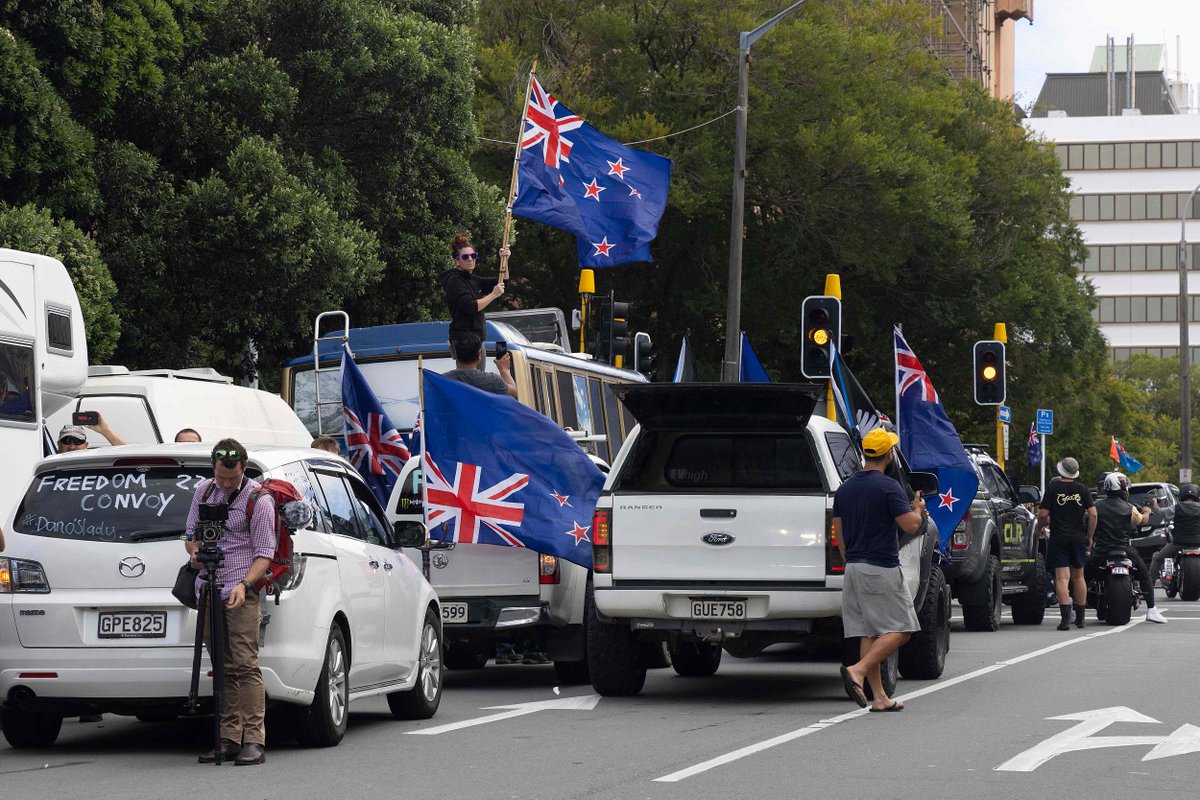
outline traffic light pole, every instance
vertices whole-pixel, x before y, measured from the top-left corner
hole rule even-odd
[[[1002,471],[1006,468],[1005,462],[1004,441],[1004,423],[1001,419],[1000,405],[996,406],[996,437],[997,444],[996,448],[997,456],[996,460]],[[994,328],[994,339],[1006,345],[1007,345],[1007,336],[1005,323],[995,323]],[[1004,373],[1006,377],[1006,367]]]

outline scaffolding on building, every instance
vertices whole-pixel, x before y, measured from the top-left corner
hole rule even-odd
[[[996,22],[995,0],[924,0],[930,16],[941,29],[941,35],[933,34],[927,44],[956,80],[971,79],[990,87],[992,81],[992,39]]]

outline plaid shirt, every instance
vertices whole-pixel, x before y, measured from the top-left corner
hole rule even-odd
[[[255,559],[273,557],[276,545],[276,522],[274,500],[269,494],[262,493],[255,502],[253,520],[247,525],[246,512],[250,493],[260,487],[259,483],[251,479],[245,479],[239,492],[229,501],[230,507],[225,533],[220,545],[226,556],[217,572],[217,581],[223,585],[222,598],[227,599],[237,583],[245,579]],[[187,519],[186,528],[189,537],[194,535],[198,520],[198,508],[206,492],[210,493],[204,502],[217,503],[226,500],[226,493],[207,478],[197,486]],[[196,583],[197,596],[202,588],[206,571],[202,567]]]

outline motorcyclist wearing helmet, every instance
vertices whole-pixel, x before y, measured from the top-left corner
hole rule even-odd
[[[1174,522],[1174,529],[1171,535],[1171,542],[1157,551],[1153,557],[1150,569],[1151,576],[1159,576],[1164,560],[1169,557],[1177,560],[1182,549],[1192,549],[1200,547],[1200,487],[1192,483],[1187,483],[1180,487],[1180,502],[1176,507]]]
[[[1110,552],[1122,551],[1132,563],[1135,574],[1147,603],[1147,621],[1166,624],[1166,619],[1155,606],[1151,574],[1137,551],[1129,542],[1137,526],[1153,512],[1151,505],[1144,505],[1140,510],[1128,502],[1129,479],[1123,474],[1114,472],[1107,476],[1104,483],[1105,496],[1096,501],[1098,519],[1094,537],[1090,544],[1091,553],[1084,573],[1090,582],[1104,564]],[[1151,498],[1152,506],[1157,509],[1157,501]],[[1082,627],[1077,618],[1076,625]]]

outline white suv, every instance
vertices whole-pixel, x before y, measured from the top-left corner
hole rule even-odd
[[[675,671],[682,676],[708,676],[717,672],[723,650],[741,658],[754,655],[770,644],[815,636],[842,643],[841,598],[844,566],[831,532],[832,497],[839,484],[863,466],[847,432],[835,423],[811,413],[821,390],[812,385],[712,384],[653,384],[620,387],[617,394],[638,422],[616,458],[596,507],[592,534],[594,573],[586,592],[587,657],[592,686],[603,695],[635,695],[643,686],[647,667],[662,666],[661,649],[666,642]],[[940,675],[948,646],[950,599],[933,557],[938,534],[932,524],[924,535],[911,540],[901,549],[901,565],[922,622],[922,632],[884,670],[889,692],[899,672],[927,678]],[[935,476],[907,471],[899,458],[895,477],[906,487],[925,492],[937,490]],[[858,642],[848,640],[856,662]]]
[[[41,461],[13,518],[5,521],[7,546],[0,560],[0,615],[0,726],[12,747],[47,746],[56,740],[63,717],[104,712],[163,719],[183,712],[191,675],[196,613],[174,600],[170,591],[186,554],[180,537],[196,485],[211,474],[210,445],[172,444],[114,447],[55,456]],[[294,534],[295,571],[280,594],[263,596],[260,662],[269,704],[278,705],[304,744],[337,745],[346,730],[349,701],[383,693],[397,718],[428,718],[436,712],[442,692],[441,623],[437,596],[418,568],[400,553],[382,510],[352,467],[341,458],[306,448],[249,446],[249,476],[287,479],[307,498],[316,512],[310,527]],[[199,693],[211,704],[206,653]]]

